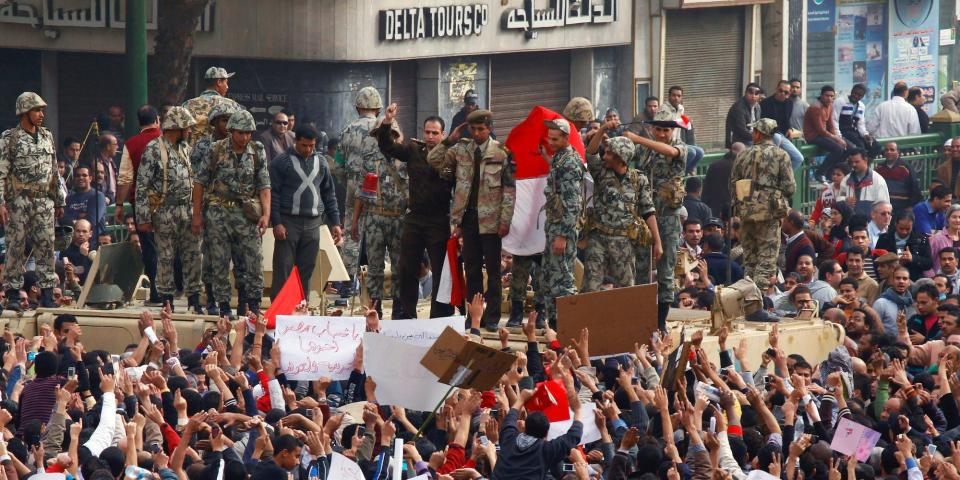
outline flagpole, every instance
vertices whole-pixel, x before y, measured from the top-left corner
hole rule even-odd
[[[414,442],[419,439],[429,423],[436,417],[436,413],[456,387],[458,385],[451,385],[444,395],[427,417],[421,425],[412,439]],[[469,370],[474,362],[472,358],[466,366],[464,370]],[[461,382],[453,382],[458,384]]]

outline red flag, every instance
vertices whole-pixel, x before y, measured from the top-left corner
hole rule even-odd
[[[458,257],[459,243],[457,237],[452,236],[448,239],[446,255],[437,294],[436,302],[451,305],[461,305],[463,302],[465,291],[462,272]]]
[[[558,380],[549,380],[537,384],[536,389],[533,395],[524,405],[528,412],[537,411],[541,411],[552,422],[570,420],[570,409],[563,383]]]
[[[298,267],[294,266],[288,278],[276,297],[271,303],[264,316],[267,320],[267,329],[271,330],[275,328],[277,315],[288,315],[292,314],[298,305],[305,300],[303,289],[299,275]]]
[[[533,108],[526,119],[511,130],[506,142],[506,146],[511,152],[516,168],[515,176],[517,180],[543,176],[549,174],[549,165],[543,159],[539,150],[540,146],[544,147],[549,155],[553,154],[547,143],[547,128],[544,124],[545,120],[564,118],[559,114],[542,106],[538,106]],[[585,147],[578,129],[571,123],[571,131],[569,137],[570,144],[580,155],[585,162]]]

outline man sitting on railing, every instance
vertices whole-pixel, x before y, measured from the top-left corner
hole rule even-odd
[[[879,201],[890,202],[889,194],[885,179],[870,168],[870,161],[861,150],[854,149],[849,152],[849,160],[852,170],[844,179],[841,185],[840,195],[854,210],[858,214],[869,217],[874,202]]]
[[[832,105],[836,95],[834,88],[828,84],[821,88],[820,98],[810,106],[805,113],[803,130],[806,143],[815,145],[828,152],[826,159],[817,169],[815,173],[817,178],[824,177],[831,171],[833,166],[844,159],[848,145],[844,138],[840,134],[832,118]]]

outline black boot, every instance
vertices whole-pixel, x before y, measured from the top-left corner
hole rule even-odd
[[[507,324],[506,325],[507,328],[521,327],[523,320],[524,306],[524,302],[521,300],[512,300],[511,303],[511,309]]]
[[[204,311],[200,303],[200,298],[199,294],[193,294],[188,297],[188,311],[199,315],[203,315]]]
[[[6,294],[7,301],[6,308],[16,312],[20,312],[21,310],[19,294],[19,289],[7,289]]]
[[[407,319],[414,318],[411,316],[407,316],[404,310],[401,302],[399,298],[393,298],[392,302],[391,319]]]
[[[54,300],[53,295],[53,288],[43,288],[41,291],[40,306],[44,308],[57,308],[58,306]]]
[[[670,307],[670,303],[658,303],[658,329],[661,331],[666,330],[666,322]]]
[[[166,304],[164,305],[169,304],[170,311],[172,314],[175,310],[174,303],[174,296],[172,295],[161,295],[161,300]]]
[[[206,307],[207,314],[212,315],[216,315],[219,313],[218,306],[213,293],[213,289],[212,284],[205,284],[205,290],[206,298],[207,302]]]
[[[228,318],[232,317],[232,313],[231,308],[229,302],[219,302],[219,315],[223,317],[228,317]]]
[[[249,299],[245,301],[246,309],[244,314],[251,312],[259,316],[261,314],[260,305],[260,299]]]
[[[243,317],[247,315],[247,306],[245,298],[245,294],[244,289],[240,286],[237,287],[238,296],[237,317]]]

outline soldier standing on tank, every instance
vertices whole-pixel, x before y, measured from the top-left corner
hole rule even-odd
[[[190,162],[194,173],[198,172],[199,165],[209,156],[214,143],[224,139],[229,135],[227,124],[231,115],[239,110],[232,104],[224,102],[216,105],[210,110],[208,119],[211,129],[210,133],[197,141],[190,156]],[[201,278],[205,292],[207,313],[213,315],[219,315],[219,308],[213,290],[214,265],[211,261],[209,231],[205,229],[201,241],[201,251],[202,257]],[[237,283],[237,291],[244,291],[243,286]],[[238,259],[234,258],[235,264]]]
[[[225,104],[237,110],[242,110],[241,106],[233,100],[226,97],[229,87],[229,79],[236,73],[228,73],[223,67],[211,67],[206,70],[204,77],[207,83],[207,88],[198,96],[183,102],[182,106],[190,112],[196,123],[192,129],[190,140],[191,146],[212,132],[211,120],[209,114],[214,106],[221,104]]]
[[[194,234],[198,236],[207,222],[211,261],[220,268],[214,269],[213,290],[222,315],[230,315],[231,290],[226,265],[234,258],[234,267],[238,281],[244,288],[239,294],[239,303],[258,313],[263,290],[261,236],[269,224],[270,204],[270,179],[263,145],[251,139],[257,125],[249,112],[242,110],[231,115],[227,125],[230,136],[213,144],[210,155],[204,158],[198,166],[194,184],[192,200],[193,207],[191,227]]]
[[[649,248],[652,244],[655,258],[662,256],[662,246],[659,234],[650,184],[646,176],[634,169],[628,168],[628,161],[634,157],[635,147],[631,140],[621,135],[604,140],[605,151],[602,158],[597,154],[605,131],[614,131],[619,124],[619,120],[612,120],[603,124],[590,140],[586,150],[589,171],[594,181],[593,208],[587,223],[587,243],[582,292],[599,291],[604,276],[613,277],[615,289],[634,285],[636,248]],[[644,221],[650,233],[648,239],[642,238],[643,226],[639,223]]]
[[[777,123],[774,119],[763,118],[752,124],[753,146],[739,154],[733,163],[730,179],[730,187],[733,215],[741,218],[740,240],[744,250],[743,267],[745,272],[757,285],[761,292],[765,292],[770,285],[770,279],[777,274],[776,261],[780,246],[780,222],[789,212],[789,200],[794,193],[796,186],[790,159],[787,153],[773,144],[772,137],[777,130]],[[761,309],[745,318],[749,321],[778,321],[777,317],[770,317],[765,310]]]
[[[374,126],[383,106],[381,96],[375,87],[369,86],[359,90],[354,104],[360,118],[347,125],[340,134],[340,149],[345,161],[346,193],[344,219],[344,230],[353,233],[357,190],[363,182],[362,172],[365,158],[383,157],[378,147],[376,140],[370,137],[369,133]],[[360,236],[354,239],[352,235],[345,235],[341,251],[343,261],[350,278],[349,284],[340,290],[340,297],[351,297],[356,280],[360,249]]]
[[[481,325],[488,331],[496,331],[500,320],[502,291],[500,267],[501,263],[501,239],[508,234],[513,214],[516,190],[512,157],[501,143],[491,138],[492,114],[489,110],[476,110],[467,117],[467,123],[457,128],[428,154],[428,161],[445,179],[456,181],[450,219],[455,235],[464,239],[462,253],[467,279],[467,299],[483,291],[483,269],[486,268],[487,282],[485,296],[486,305]],[[461,138],[462,133],[468,125],[473,138]]]
[[[546,215],[545,225],[546,243],[542,258],[541,288],[545,303],[546,320],[551,327],[556,328],[557,315],[556,300],[560,296],[574,295],[575,291],[573,270],[577,250],[576,245],[579,235],[579,220],[583,205],[583,190],[584,168],[579,153],[570,146],[569,139],[571,125],[565,118],[544,121],[547,128],[547,141],[554,154],[551,159],[543,150],[541,153],[550,166],[546,187],[544,191]]]
[[[188,110],[182,107],[172,107],[164,118],[161,127],[163,134],[149,143],[144,151],[137,177],[136,210],[138,227],[141,231],[154,232],[157,243],[158,259],[157,288],[162,300],[172,306],[176,289],[173,265],[178,254],[182,268],[185,292],[188,298],[188,308],[194,313],[203,314],[199,302],[201,259],[199,239],[190,229],[193,176],[190,159],[191,150],[186,140],[186,131],[196,124]]]
[[[19,125],[0,134],[0,221],[6,228],[6,263],[3,269],[3,281],[6,292],[8,309],[19,311],[19,290],[23,285],[23,271],[28,258],[25,251],[27,243],[31,244],[41,295],[40,306],[54,308],[53,290],[57,282],[54,264],[55,219],[63,215],[66,193],[60,185],[57,165],[55,141],[51,132],[43,127],[45,101],[35,92],[23,92],[16,100],[16,114],[19,118]]]
[[[653,120],[644,122],[651,125],[652,139],[636,136],[631,137],[639,146],[634,155],[635,167],[649,179],[653,191],[658,229],[661,240],[663,254],[658,259],[655,255],[652,260],[656,261],[658,292],[658,327],[664,330],[670,306],[674,300],[675,283],[674,279],[679,245],[680,225],[678,213],[684,197],[683,178],[688,147],[681,140],[673,137],[674,128],[685,128],[669,112],[659,111]],[[650,249],[638,249],[638,254],[636,274],[642,279],[649,276],[650,256]]]

